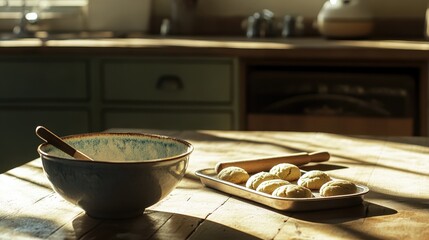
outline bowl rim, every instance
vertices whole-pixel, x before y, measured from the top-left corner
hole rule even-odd
[[[36,148],[41,158],[43,154],[44,159],[54,161],[62,161],[83,162],[87,162],[95,164],[138,164],[153,163],[162,162],[180,159],[192,153],[194,149],[193,145],[189,142],[185,140],[174,137],[164,135],[147,133],[121,132],[95,132],[93,133],[86,133],[70,135],[65,136],[60,138],[64,140],[75,138],[86,138],[96,136],[110,136],[114,135],[121,136],[133,136],[148,137],[152,137],[160,139],[167,139],[179,142],[187,146],[186,152],[168,157],[152,159],[141,161],[133,160],[120,162],[116,161],[94,160],[77,160],[71,157],[70,158],[62,157],[51,155],[41,149],[48,145],[52,145],[46,142],[41,144]]]

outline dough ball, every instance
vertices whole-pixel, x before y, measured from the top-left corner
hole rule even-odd
[[[251,189],[256,190],[259,185],[263,182],[269,180],[275,179],[279,179],[276,175],[266,172],[260,172],[250,176],[246,183],[246,187]]]
[[[237,167],[231,166],[233,167],[228,167],[223,169],[218,173],[218,177],[219,179],[238,184],[246,182],[249,178],[249,174],[243,169],[239,167]]]
[[[256,189],[256,191],[263,192],[271,195],[274,190],[281,186],[285,185],[290,184],[289,182],[281,179],[272,179],[274,180],[270,180],[262,182]]]
[[[293,185],[291,184],[289,185],[285,185],[278,188],[274,190],[272,194],[273,196],[291,198],[310,198],[313,196],[311,190],[305,187],[297,185]]]
[[[280,163],[282,164],[278,164],[271,168],[269,172],[276,175],[281,179],[288,181],[294,181],[300,178],[301,174],[301,172],[299,168],[295,165],[287,163]]]
[[[311,189],[320,189],[321,186],[327,182],[331,181],[331,179],[329,175],[322,171],[318,170],[313,170],[307,172],[301,176],[298,180],[298,185]]]
[[[352,194],[357,192],[357,186],[353,183],[349,181],[345,180],[332,180],[322,185],[320,189],[320,196],[325,196],[323,197],[330,196],[343,195],[348,194]]]

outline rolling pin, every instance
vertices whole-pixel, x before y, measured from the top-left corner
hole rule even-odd
[[[220,162],[216,164],[215,169],[218,174],[222,169],[227,167],[234,166],[242,168],[249,173],[254,173],[262,171],[266,171],[278,164],[283,163],[290,163],[298,166],[306,164],[312,162],[319,162],[328,161],[330,157],[329,153],[325,151],[321,151],[309,153],[305,152],[287,155],[281,156],[262,158],[244,160],[232,161]]]

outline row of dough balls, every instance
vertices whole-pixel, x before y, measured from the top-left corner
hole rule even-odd
[[[250,176],[244,169],[237,167],[228,167],[220,171],[217,178],[237,184],[245,183],[246,187],[258,191],[280,197],[297,198],[308,198],[313,196],[311,190],[319,190],[320,196],[334,196],[338,195],[351,194],[356,192],[357,188],[355,184],[349,181],[343,180],[332,180],[329,175],[322,171],[316,170],[309,171],[302,175],[300,169],[295,165],[287,163],[281,163],[271,168],[269,172],[260,172]],[[297,181],[297,185],[289,183],[292,181]]]

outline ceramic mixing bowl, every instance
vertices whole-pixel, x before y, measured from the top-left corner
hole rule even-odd
[[[88,134],[76,135],[64,137],[64,141],[93,158],[95,161],[74,159],[47,143],[41,144],[37,149],[41,157],[44,171],[54,190],[68,201],[81,207],[90,216],[97,218],[126,218],[141,215],[146,208],[158,202],[170,193],[184,176],[193,147],[190,143],[182,140],[165,136],[131,133],[92,133]]]

